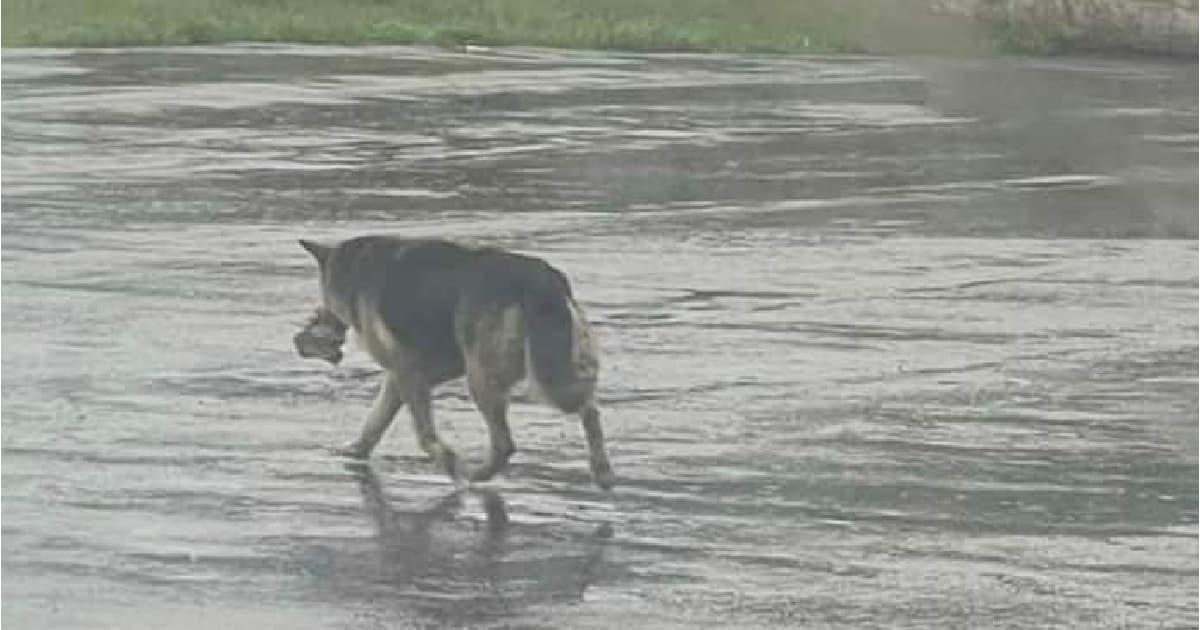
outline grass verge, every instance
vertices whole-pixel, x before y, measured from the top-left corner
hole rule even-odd
[[[853,26],[867,0],[339,0],[26,0],[5,0],[0,6],[3,20],[0,36],[5,47],[52,46],[64,47],[187,44],[241,41],[329,43],[410,43],[518,45],[600,49],[765,52],[815,52],[871,50],[872,46]]]
[[[256,42],[367,44],[517,45],[592,49],[809,53],[842,52],[973,54],[999,51],[1047,54],[1082,51],[1105,52],[1141,52],[1195,55],[1195,0],[921,0],[6,0],[0,3],[0,44],[6,47],[76,47]]]

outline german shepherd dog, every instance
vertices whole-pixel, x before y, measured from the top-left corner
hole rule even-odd
[[[599,364],[588,325],[565,276],[543,260],[488,247],[476,248],[441,240],[362,236],[329,246],[302,239],[299,243],[317,260],[324,303],[306,330],[296,336],[295,345],[302,356],[316,356],[336,363],[341,357],[340,347],[347,326],[355,331],[361,347],[385,370],[383,381],[359,437],[337,451],[355,458],[368,457],[403,405],[408,404],[420,447],[457,482],[463,475],[456,453],[437,436],[431,410],[431,388],[465,374],[471,397],[488,425],[491,459],[468,476],[473,481],[488,480],[505,467],[516,449],[507,421],[509,389],[528,375],[542,397],[562,412],[579,414],[588,443],[590,467],[595,483],[609,490],[615,481],[603,444],[603,434],[594,397]]]

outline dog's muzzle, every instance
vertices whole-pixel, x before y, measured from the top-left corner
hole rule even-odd
[[[338,364],[344,356],[341,347],[345,340],[344,331],[340,331],[333,327],[323,323],[311,323],[302,330],[294,335],[293,340],[297,351],[301,357],[323,359],[334,365]]]

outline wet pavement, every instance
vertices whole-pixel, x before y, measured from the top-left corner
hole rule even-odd
[[[1197,66],[1146,61],[645,55],[523,50],[229,46],[109,51],[5,51],[3,55],[3,622],[6,628],[413,627],[1195,627],[1197,620]],[[620,487],[610,497],[589,484],[581,427],[522,396],[510,414],[519,451],[506,477],[459,494],[422,456],[403,417],[367,466],[349,464],[326,451],[357,434],[379,373],[360,350],[336,369],[295,356],[290,339],[317,300],[313,264],[294,240],[376,233],[450,237],[505,246],[545,257],[570,274],[604,349],[600,400]],[[486,431],[459,382],[441,389],[434,407],[443,436],[479,463]]]

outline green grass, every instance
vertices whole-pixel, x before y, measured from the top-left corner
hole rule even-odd
[[[252,42],[520,45],[595,49],[811,53],[850,52],[973,54],[997,51],[1051,53],[1085,50],[1110,51],[1176,49],[1194,55],[1195,42],[1161,44],[1155,34],[1139,34],[1132,18],[1094,19],[1082,30],[1067,18],[1083,9],[1067,11],[1057,4],[1031,5],[1035,9],[1009,10],[1002,0],[980,2],[978,19],[934,13],[934,0],[4,0],[0,2],[0,44],[6,47],[73,47]],[[1071,0],[1073,6],[1089,6],[1085,0]],[[1187,0],[1194,15],[1196,0]]]
[[[1073,3],[1007,7],[1002,4],[983,15],[983,23],[991,34],[996,48],[1002,51],[1046,55],[1085,52],[1108,52],[1167,54],[1194,57],[1196,49],[1195,41],[1184,32],[1182,23],[1169,23],[1153,16],[1154,1],[1136,7],[1111,0],[1073,0]],[[1168,0],[1157,0],[1158,7],[1184,7],[1183,0],[1176,5]],[[1196,0],[1190,0],[1190,16],[1179,19],[1195,21]]]
[[[4,0],[0,5],[3,20],[0,41],[5,47],[162,45],[242,41],[330,43],[408,43],[518,45],[600,49],[770,52],[877,51],[890,48],[880,26],[908,13],[920,3],[905,0],[608,0]]]

